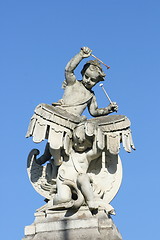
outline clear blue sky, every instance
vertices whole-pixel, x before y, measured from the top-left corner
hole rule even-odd
[[[104,85],[112,99],[118,103],[119,107],[118,113],[128,116],[132,123],[132,129],[134,141],[137,148],[135,152],[128,154],[122,149],[120,154],[123,162],[123,181],[120,191],[112,203],[116,210],[117,214],[113,219],[120,231],[124,240],[142,240],[159,239],[160,217],[160,189],[159,185],[160,179],[159,138],[159,122],[160,116],[159,112],[160,43],[160,2],[155,0],[137,0],[133,1],[123,0],[76,1],[70,0],[66,1],[36,0],[6,0],[0,2],[0,51],[1,107],[1,196],[1,239],[10,240],[20,240],[23,236],[24,226],[33,223],[35,210],[44,204],[42,197],[36,193],[29,182],[26,170],[26,161],[29,151],[36,147],[42,151],[44,144],[36,145],[31,139],[24,139],[29,121],[35,107],[40,103],[51,103],[61,98],[62,93],[61,84],[64,79],[64,68],[69,59],[83,46],[89,46],[95,55],[102,59],[105,63],[111,66],[110,70],[106,71],[107,77]],[[97,86],[94,90],[100,107],[104,107],[109,104],[101,89]],[[77,78],[80,78],[81,65],[76,71]]]

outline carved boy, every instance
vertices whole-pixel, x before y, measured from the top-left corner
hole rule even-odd
[[[104,108],[98,108],[96,100],[94,93],[91,89],[100,81],[104,81],[105,74],[103,71],[99,62],[95,60],[88,61],[84,66],[81,72],[82,76],[82,80],[80,81],[76,80],[76,78],[74,72],[75,69],[82,60],[83,59],[89,57],[91,54],[92,50],[87,47],[83,47],[78,54],[73,57],[68,63],[65,69],[65,80],[63,84],[63,88],[65,89],[63,97],[59,101],[58,103],[53,103],[52,105],[61,107],[72,114],[77,115],[81,115],[85,109],[87,107],[88,107],[89,113],[94,117],[107,115],[113,112],[118,110],[118,106],[115,102],[111,103],[108,107]]]
[[[64,89],[65,89],[63,97],[56,103],[51,104],[56,108],[61,108],[74,115],[80,116],[82,114],[86,107],[88,107],[89,113],[94,117],[107,115],[113,112],[119,110],[117,105],[114,101],[108,106],[104,108],[98,108],[96,98],[92,89],[97,83],[104,80],[105,74],[102,69],[100,63],[95,60],[91,60],[86,63],[83,68],[81,72],[82,76],[82,81],[76,80],[74,72],[75,69],[82,60],[82,59],[86,58],[90,56],[92,51],[89,47],[83,47],[78,54],[71,59],[66,66],[65,71],[65,80],[63,84]],[[50,159],[51,155],[49,148],[49,144],[46,145],[45,153],[38,159],[35,161],[39,164],[43,164]],[[54,159],[57,157],[52,153]]]
[[[73,144],[72,149],[68,158],[64,160],[62,164],[59,168],[58,173],[56,184],[57,184],[57,194],[53,200],[53,204],[57,207],[61,206],[66,207],[72,203],[74,208],[78,208],[84,203],[84,198],[90,210],[99,208],[97,207],[103,207],[109,212],[114,212],[112,207],[110,204],[104,203],[102,199],[100,199],[98,195],[96,196],[94,195],[89,176],[87,173],[87,171],[91,161],[98,158],[101,154],[101,150],[98,149],[96,143],[96,139],[95,135],[97,134],[95,130],[94,136],[90,137],[85,136],[85,138],[81,139],[78,137],[85,134],[84,124],[74,130],[73,139]],[[77,189],[78,198],[73,204],[72,201],[72,189]],[[83,195],[83,198],[80,196]]]

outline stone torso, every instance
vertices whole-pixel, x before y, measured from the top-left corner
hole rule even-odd
[[[81,115],[83,111],[84,111],[92,97],[93,97],[93,93],[92,93],[84,87],[84,86],[81,81],[77,81],[77,79],[75,83],[71,85],[67,85],[65,88],[65,91],[62,99],[63,101],[63,105],[61,106],[69,112],[76,115]]]

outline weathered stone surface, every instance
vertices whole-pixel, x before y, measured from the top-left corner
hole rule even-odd
[[[118,155],[120,148],[120,143],[122,143],[124,148],[127,152],[131,152],[131,148],[135,149],[132,138],[129,119],[123,115],[108,115],[118,111],[118,105],[111,101],[102,84],[100,84],[110,102],[109,106],[102,108],[98,108],[96,97],[92,89],[96,84],[105,79],[105,74],[99,61],[95,60],[88,61],[84,66],[81,72],[82,76],[82,80],[77,80],[74,71],[83,59],[91,56],[95,58],[90,48],[86,47],[82,47],[79,52],[68,62],[65,68],[65,81],[63,82],[64,94],[62,98],[57,102],[51,105],[45,104],[39,104],[36,108],[30,122],[26,137],[32,136],[35,143],[38,143],[46,139],[47,143],[43,154],[39,157],[39,149],[33,149],[29,152],[27,163],[27,172],[32,185],[38,193],[42,195],[47,200],[47,204],[38,210],[41,212],[48,210],[76,208],[78,209],[82,206],[87,205],[90,210],[104,207],[108,214],[114,214],[114,208],[109,204],[117,193],[121,184],[122,176],[122,170],[121,161]],[[81,115],[87,107],[89,112],[93,118],[89,119]],[[34,231],[30,229],[25,231]]]
[[[82,240],[87,240],[91,239],[98,240],[122,240],[121,235],[110,217],[102,209],[97,213],[93,215],[86,207],[82,207],[79,211],[73,210],[53,211],[49,211],[45,213],[47,214],[41,213],[35,213],[35,220],[33,224],[25,227],[25,238],[22,240],[75,240],[73,239]]]
[[[64,94],[62,98],[57,102],[52,103],[52,105],[44,104],[39,104],[36,108],[30,122],[26,137],[32,136],[35,143],[38,143],[46,139],[47,143],[43,154],[39,157],[39,149],[33,149],[29,152],[27,163],[27,171],[31,183],[37,192],[45,198],[46,204],[38,209],[35,215],[35,220],[33,224],[25,227],[25,238],[22,240],[49,240],[90,239],[121,240],[122,238],[109,215],[116,213],[110,203],[117,193],[121,184],[122,176],[122,168],[121,161],[118,154],[120,150],[120,143],[122,143],[124,148],[127,152],[131,152],[131,148],[135,149],[132,138],[129,119],[123,115],[117,115],[107,116],[110,114],[118,111],[118,103],[112,102],[105,90],[102,83],[100,84],[110,103],[107,107],[99,108],[98,107],[95,95],[92,89],[96,84],[105,79],[105,75],[99,61],[95,60],[88,61],[84,66],[81,72],[82,76],[82,80],[77,80],[74,71],[83,59],[91,56],[97,59],[92,53],[91,49],[87,47],[82,47],[80,51],[67,64],[65,70],[65,81],[63,82]],[[93,118],[89,119],[82,115],[86,107]],[[93,210],[98,212],[93,214]]]

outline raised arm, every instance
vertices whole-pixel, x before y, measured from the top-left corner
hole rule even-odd
[[[98,108],[97,101],[96,102],[96,98],[94,95],[91,101],[88,106],[89,113],[94,117],[107,115],[118,110],[118,107],[116,103],[114,102],[113,102],[106,107],[104,108]]]
[[[96,138],[95,136],[94,138],[92,146],[92,150],[91,148],[87,153],[86,151],[86,156],[89,163],[93,160],[99,157],[100,156],[102,151],[99,149],[98,150]]]
[[[82,60],[84,58],[86,58],[90,56],[92,51],[88,47],[85,47],[81,48],[80,52],[73,57],[68,63],[65,68],[65,78],[67,85],[73,85],[76,80],[76,76],[75,78],[74,71],[75,69]]]

